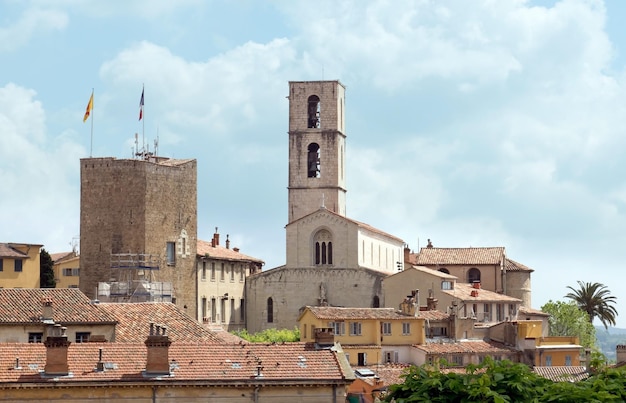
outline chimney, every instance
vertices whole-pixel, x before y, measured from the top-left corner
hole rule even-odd
[[[44,370],[46,375],[68,375],[69,371],[68,360],[68,349],[71,342],[68,341],[66,332],[67,328],[63,327],[59,324],[55,324],[49,331],[46,339],[44,342],[46,349],[46,362]]]
[[[316,348],[317,349],[334,345],[334,328],[316,328],[314,336]]]
[[[429,311],[436,310],[438,301],[433,295],[433,291],[431,288],[429,291],[429,295],[427,298],[427,310]]]
[[[42,320],[52,320],[53,318],[52,298],[44,298],[42,302]]]
[[[431,239],[428,239],[427,248],[433,248],[433,243],[432,245]]]
[[[161,375],[165,375],[170,373],[169,358],[168,353],[171,342],[166,334],[166,326],[155,325],[152,321],[150,324],[150,333],[145,342],[147,349],[147,359],[145,372],[148,374]]]
[[[226,248],[229,249],[230,249],[230,245],[229,234],[227,234],[226,243],[225,241],[226,245]]]
[[[238,247],[234,247],[233,250],[233,251],[238,253],[240,250]]]
[[[212,243],[211,241],[212,247],[215,247],[219,245],[219,238],[218,227],[215,227],[215,232],[213,236]]]
[[[406,246],[405,244],[404,251],[404,260],[405,264],[409,264],[411,263],[410,254],[410,249],[407,244]]]
[[[472,283],[472,287],[475,289],[480,289],[481,287],[481,282],[479,281],[473,281]]]

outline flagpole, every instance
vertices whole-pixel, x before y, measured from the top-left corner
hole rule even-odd
[[[92,101],[91,110],[90,115],[91,113],[91,135],[90,154],[90,158],[92,158],[93,154],[93,104],[94,88],[92,88],[92,93],[91,97]]]
[[[144,104],[142,106],[142,144],[144,154],[147,150],[146,151],[145,134],[145,102],[144,95],[145,85],[146,84],[142,83],[142,99],[144,100]]]

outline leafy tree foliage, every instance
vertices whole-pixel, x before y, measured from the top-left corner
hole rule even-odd
[[[551,300],[541,307],[542,311],[550,315],[549,322],[549,336],[577,336],[581,345],[585,348],[596,348],[596,330],[590,322],[586,313],[577,307],[576,302],[553,301]]]
[[[609,290],[605,285],[598,283],[586,283],[582,281],[577,281],[579,288],[568,287],[572,292],[568,293],[565,297],[574,300],[579,308],[586,312],[589,316],[589,320],[592,324],[596,316],[607,329],[609,325],[616,325],[615,318],[618,314],[615,306],[617,298],[610,294]]]
[[[55,288],[56,283],[53,268],[53,262],[48,252],[43,248],[42,248],[40,252],[40,288]]]
[[[591,375],[588,379],[577,382],[564,381],[554,382],[535,374],[528,366],[507,361],[496,362],[488,359],[478,366],[468,366],[466,373],[444,373],[427,366],[410,367],[402,384],[391,385],[384,401],[397,403],[420,402],[438,403],[443,402],[492,402],[496,403],[517,402],[558,402],[562,403],[595,402],[626,402],[626,377],[623,371],[607,368]]]
[[[267,329],[261,332],[251,334],[246,331],[248,330],[234,331],[232,333],[250,342],[296,342],[300,340],[300,330],[295,326],[293,330],[287,329]]]

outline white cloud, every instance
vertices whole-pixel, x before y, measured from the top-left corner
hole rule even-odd
[[[21,47],[28,43],[33,37],[39,35],[48,31],[61,30],[65,29],[69,20],[66,13],[57,10],[45,9],[31,8],[25,10],[16,21],[6,26],[0,26],[0,52],[7,52],[12,51]]]

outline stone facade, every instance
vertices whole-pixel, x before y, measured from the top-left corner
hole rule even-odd
[[[197,168],[195,160],[174,160],[157,157],[144,159],[87,158],[81,160],[81,226],[80,230],[81,260],[80,289],[91,298],[95,298],[98,283],[116,280],[138,281],[146,278],[150,281],[171,283],[173,290],[171,300],[191,316],[196,318],[196,270],[195,266],[197,231]],[[112,256],[116,254],[131,254],[149,256],[155,264],[148,267],[135,267],[112,271]]]

